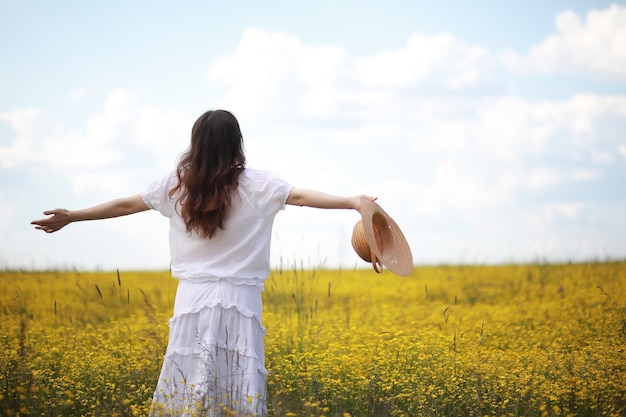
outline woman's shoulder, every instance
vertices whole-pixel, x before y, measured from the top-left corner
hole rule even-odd
[[[284,207],[288,194],[291,188],[289,184],[278,176],[267,170],[251,168],[246,168],[239,177],[239,194],[246,205],[266,215],[275,214]]]
[[[281,178],[271,172],[272,171],[262,169],[254,168],[250,168],[246,167],[242,173],[242,177],[247,180],[255,183],[281,180]]]
[[[259,192],[266,193],[280,193],[283,189],[290,190],[289,183],[277,175],[268,170],[251,168],[245,168],[240,177],[239,182],[242,189],[255,193]]]
[[[149,191],[155,191],[161,189],[165,189],[163,188],[170,189],[178,183],[178,178],[176,174],[176,170],[171,170],[160,177],[156,179],[151,182],[148,188]]]

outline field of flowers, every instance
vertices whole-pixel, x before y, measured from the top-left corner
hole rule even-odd
[[[417,267],[411,277],[399,278],[388,272],[378,275],[370,270],[307,270],[297,267],[274,271],[266,284],[264,314],[269,406],[271,416],[626,416],[626,262],[600,262],[596,263],[483,266],[449,266]],[[168,321],[177,285],[167,272],[24,272],[0,271],[0,416],[146,416],[167,342]]]

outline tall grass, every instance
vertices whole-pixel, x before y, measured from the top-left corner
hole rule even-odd
[[[418,267],[408,279],[385,273],[378,275],[369,270],[307,270],[297,267],[275,271],[267,281],[264,296],[264,314],[269,411],[274,416],[486,416],[626,416],[626,262],[601,263]],[[146,416],[165,350],[176,282],[165,272],[4,272],[0,273],[0,416]]]

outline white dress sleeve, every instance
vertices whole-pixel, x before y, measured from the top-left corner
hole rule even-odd
[[[177,183],[176,171],[172,171],[164,177],[151,183],[146,190],[141,193],[141,196],[146,205],[151,209],[158,211],[165,217],[171,217],[174,212],[174,208],[176,197],[170,197],[169,192]]]
[[[293,187],[286,181],[268,171],[248,169],[252,181],[255,185],[255,191],[254,195],[256,206],[267,215],[274,215],[285,208],[287,199],[291,190]]]

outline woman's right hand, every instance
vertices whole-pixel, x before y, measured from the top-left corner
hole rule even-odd
[[[57,231],[64,227],[71,222],[69,210],[65,209],[55,209],[53,210],[48,210],[43,212],[44,216],[45,215],[51,216],[46,218],[32,221],[31,224],[35,225],[35,229],[41,230],[47,233],[52,233]]]

